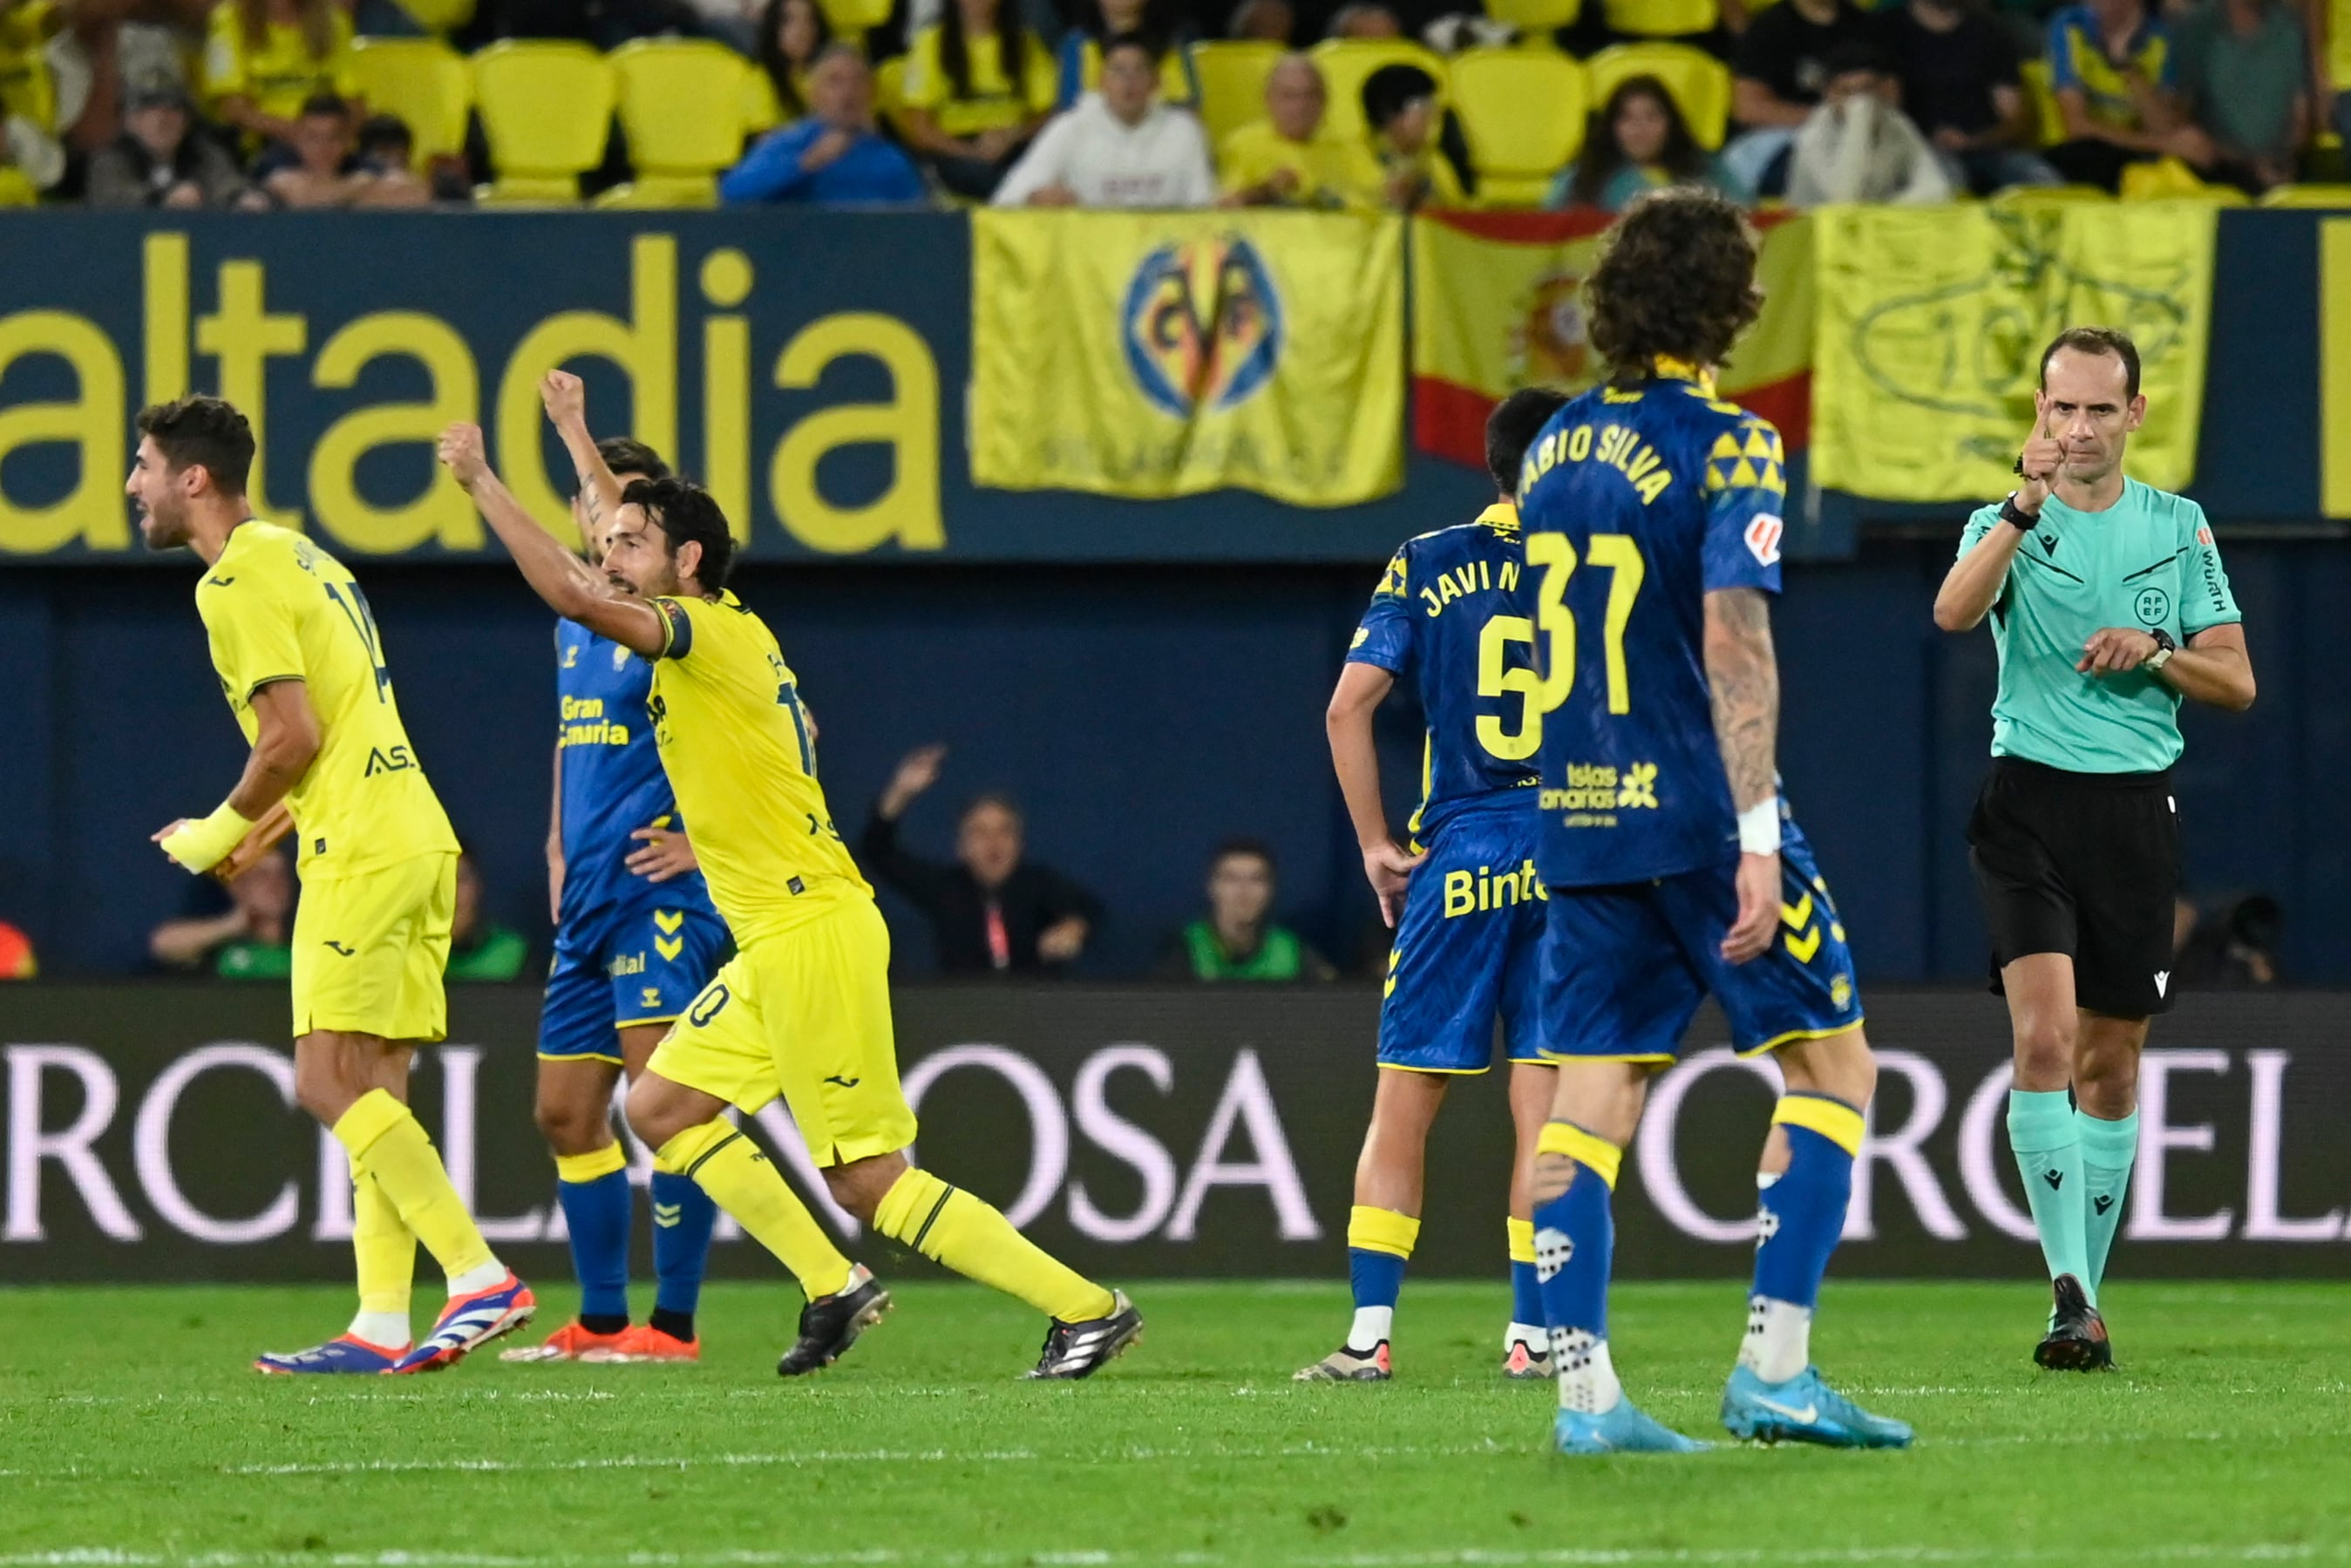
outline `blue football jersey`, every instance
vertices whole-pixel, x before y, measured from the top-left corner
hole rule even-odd
[[[1658,878],[1722,862],[1737,854],[1737,821],[1716,737],[1702,645],[1705,593],[1745,587],[1777,593],[1784,486],[1782,440],[1769,423],[1717,396],[1708,379],[1664,374],[1631,387],[1598,387],[1566,404],[1530,449],[1518,489],[1545,705],[1540,757],[1541,872],[1552,886],[1594,886]]]
[[[1415,681],[1426,724],[1422,802],[1410,825],[1416,840],[1426,840],[1447,819],[1468,805],[1535,784],[1534,762],[1541,731],[1533,629],[1527,613],[1526,567],[1517,511],[1509,503],[1489,507],[1476,521],[1424,534],[1407,541],[1394,556],[1353,638],[1347,661],[1369,664]]]
[[[602,909],[653,899],[671,905],[708,908],[708,894],[699,872],[654,885],[627,870],[625,859],[644,843],[629,836],[638,828],[665,824],[681,826],[674,794],[664,771],[647,710],[653,674],[652,665],[625,647],[567,621],[558,626],[559,747],[561,755],[561,837],[565,871],[559,925]]]

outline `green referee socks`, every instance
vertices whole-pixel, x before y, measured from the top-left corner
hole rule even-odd
[[[2011,1091],[2006,1124],[2051,1278],[2071,1274],[2088,1291],[2093,1287],[2086,1250],[2085,1218],[2090,1206],[2084,1197],[2086,1184],[2082,1145],[2068,1092],[2063,1091],[2044,1092]]]
[[[2095,1305],[2111,1249],[2122,1221],[2131,1171],[2138,1142],[2139,1117],[2136,1110],[2118,1121],[2105,1121],[2077,1111],[2076,1124],[2084,1167],[2087,1274],[2083,1281],[2091,1303]]]

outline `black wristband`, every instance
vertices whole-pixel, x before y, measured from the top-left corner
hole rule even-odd
[[[2023,511],[2016,503],[2014,493],[2012,492],[2003,500],[1999,516],[2001,521],[2008,524],[2023,533],[2031,533],[2038,524],[2038,515]]]

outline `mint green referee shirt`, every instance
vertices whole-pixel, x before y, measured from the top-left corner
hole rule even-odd
[[[2183,697],[2155,675],[2136,671],[2095,676],[2074,670],[2087,639],[2103,627],[2163,629],[2180,643],[2208,628],[2242,620],[2201,507],[2188,498],[2126,479],[2121,497],[2103,512],[2079,512],[2052,495],[2044,504],[2038,526],[2018,551],[1991,616],[2001,671],[1991,752],[2081,773],[2152,772],[2169,767],[2184,748],[2176,716]],[[1978,509],[1966,527],[1959,552],[1962,556],[2001,523],[1995,504]]]

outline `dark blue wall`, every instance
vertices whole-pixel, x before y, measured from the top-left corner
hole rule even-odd
[[[1357,955],[1372,915],[1323,748],[1321,708],[1375,568],[766,568],[747,569],[739,588],[775,626],[821,722],[827,781],[844,831],[852,832],[902,749],[934,737],[956,747],[945,784],[910,817],[914,842],[946,852],[953,802],[980,788],[1009,788],[1029,806],[1034,852],[1100,889],[1113,915],[1091,967],[1108,974],[1141,969],[1197,900],[1204,855],[1225,834],[1259,833],[1282,854],[1285,909],[1343,963]],[[145,841],[164,821],[210,809],[235,777],[242,747],[210,674],[187,571],[54,567],[0,570],[0,915],[31,929],[51,972],[136,968],[149,925],[181,907],[187,881]],[[1847,915],[1865,978],[1973,978],[1983,955],[1959,831],[1983,764],[1993,665],[1988,634],[1942,639],[1926,615],[1950,547],[1934,540],[1871,544],[1855,562],[1796,569],[1778,622],[1787,696],[1782,764]],[[2261,887],[2286,902],[2292,977],[2351,982],[2351,851],[2339,826],[2351,791],[2351,717],[2325,625],[2351,598],[2351,544],[2234,542],[2228,553],[2262,688],[2248,718],[2194,712],[2180,783],[2193,882],[2205,893]],[[510,571],[374,565],[366,573],[410,729],[454,819],[486,862],[497,914],[541,934],[550,691],[549,622]],[[1398,800],[1416,777],[1416,734],[1402,714],[1384,730]],[[904,958],[919,973],[928,946],[910,922],[894,920]]]

